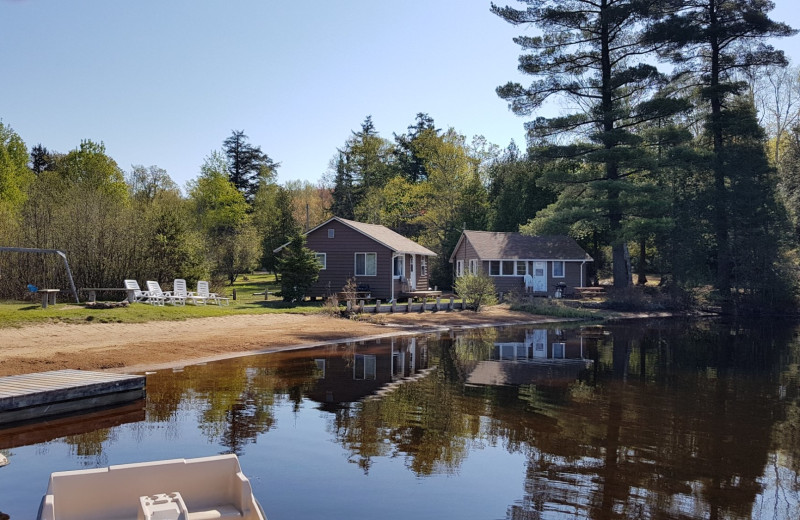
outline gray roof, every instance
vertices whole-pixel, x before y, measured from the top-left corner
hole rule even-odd
[[[397,253],[421,255],[424,256],[438,256],[437,254],[409,239],[381,225],[368,224],[336,217],[333,217],[305,233],[307,235],[333,221],[337,221],[359,232],[392,250]],[[287,242],[274,250],[275,254],[279,252],[289,244]]]
[[[465,230],[460,238],[453,255],[462,241],[466,238],[476,251],[480,259],[530,259],[553,260],[591,261],[593,260],[577,243],[574,239],[564,235],[542,236],[531,236],[509,232],[494,232]]]
[[[397,253],[413,254],[427,256],[438,256],[434,252],[403,236],[382,225],[370,224],[344,219],[336,216],[329,220],[336,220],[356,230],[382,244]],[[318,227],[323,227],[326,223]]]

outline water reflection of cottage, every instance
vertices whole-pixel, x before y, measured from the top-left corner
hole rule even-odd
[[[368,342],[359,342],[348,344],[347,348],[334,352],[321,352],[315,358],[317,373],[317,381],[307,395],[310,399],[335,408],[341,404],[360,401],[369,396],[379,395],[391,390],[396,385],[427,372],[427,349],[423,339],[412,337],[400,337]]]
[[[477,363],[466,379],[468,384],[483,385],[519,385],[534,384],[557,385],[569,384],[580,378],[580,373],[591,365],[592,360],[585,358],[583,335],[577,333],[560,329],[542,329],[527,330],[523,341],[494,342],[491,359]]]

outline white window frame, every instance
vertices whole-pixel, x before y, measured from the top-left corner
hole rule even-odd
[[[421,276],[427,276],[427,261],[425,256],[421,257],[420,270]]]
[[[405,274],[405,257],[402,255],[398,255],[393,257],[392,264],[393,279],[398,279],[402,278]],[[399,274],[395,268],[399,260]]]
[[[326,270],[327,258],[326,259],[327,255],[326,253],[315,253],[315,257],[317,261],[321,266],[320,270]]]
[[[462,260],[456,260],[456,277],[462,277],[464,274],[464,261]]]
[[[469,262],[469,270],[470,274],[474,274],[472,275],[478,274],[478,263],[477,259],[470,259]]]
[[[328,231],[328,238],[331,239],[335,238],[335,229],[331,228],[330,228],[326,231]]]
[[[357,354],[354,356],[353,371],[353,380],[376,380],[377,376],[377,358],[375,355]],[[359,361],[361,361],[361,372],[358,371],[359,365]]]
[[[551,269],[553,278],[565,278],[566,265],[565,261],[553,260],[552,263],[552,267]],[[555,267],[557,263],[561,265],[561,275],[557,275],[555,271]]]
[[[370,277],[377,276],[378,267],[377,264],[377,252],[355,252],[354,255],[354,270],[355,276]],[[368,266],[367,259],[368,255],[373,255],[375,259],[374,265],[375,267],[375,272],[369,275],[367,267]],[[364,273],[359,273],[357,268],[358,266],[357,257],[360,255],[364,255]]]
[[[500,260],[489,260],[489,275],[492,276],[502,276],[502,264]],[[497,269],[497,274],[493,273],[493,267],[496,263]]]

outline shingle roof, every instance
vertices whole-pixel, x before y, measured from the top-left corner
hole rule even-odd
[[[527,259],[592,261],[591,257],[579,246],[575,240],[567,236],[558,235],[550,236],[530,236],[517,233],[495,232],[465,230],[460,241],[466,238],[474,248],[481,259]]]
[[[331,220],[337,220],[346,225],[358,231],[398,253],[413,254],[427,256],[438,256],[434,252],[403,236],[382,225],[370,224],[335,217]]]

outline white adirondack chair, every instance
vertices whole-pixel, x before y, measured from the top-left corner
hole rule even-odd
[[[142,291],[139,286],[136,280],[128,279],[124,280],[125,288],[134,291],[134,301],[139,302],[148,303],[152,305],[164,305],[164,298],[160,298],[154,295],[152,295],[147,291]]]
[[[173,295],[171,292],[163,292],[157,281],[147,281],[148,292],[152,295],[163,299],[164,302],[175,305],[185,305],[185,298],[183,297]]]
[[[185,279],[174,279],[172,295],[178,297],[182,297],[186,301],[188,301],[196,305],[201,304],[206,304],[208,297],[193,293],[188,291]]]
[[[196,295],[205,297],[209,301],[211,301],[216,304],[220,305],[224,302],[225,306],[229,304],[229,300],[227,297],[219,296],[218,294],[209,292],[209,282],[201,280],[197,282],[197,288]]]

